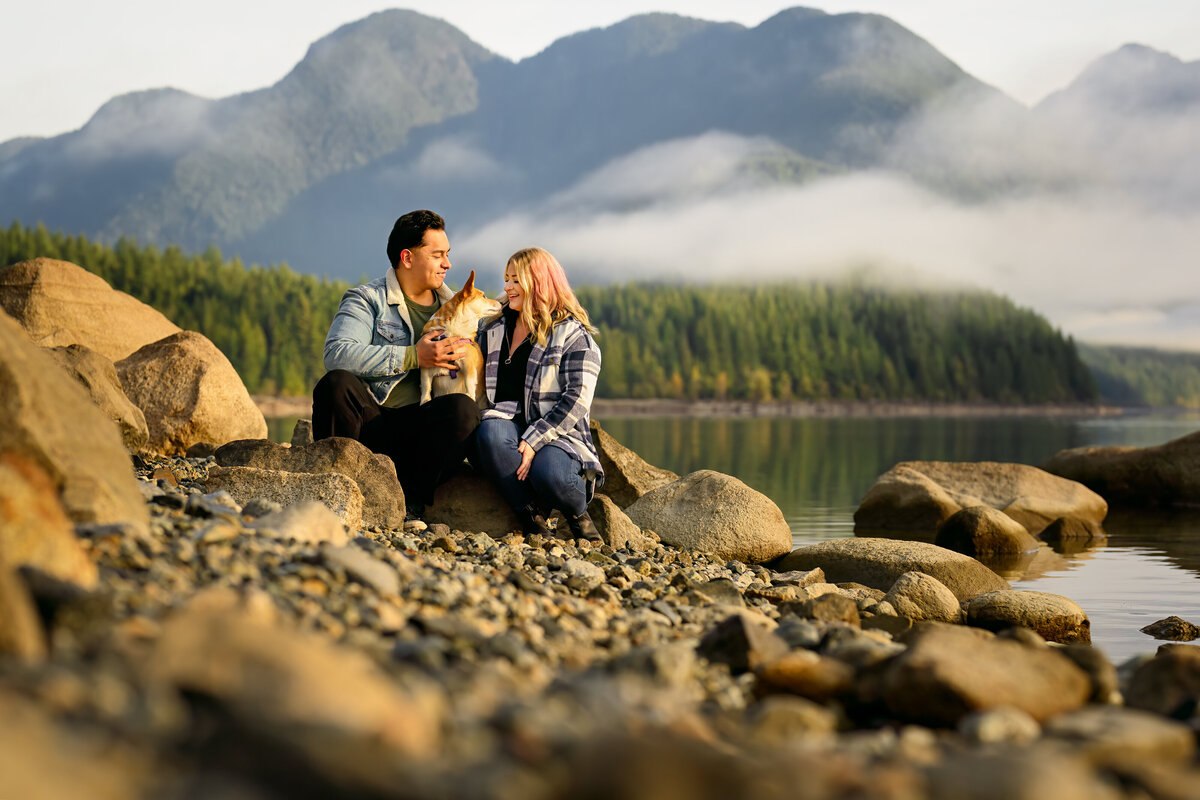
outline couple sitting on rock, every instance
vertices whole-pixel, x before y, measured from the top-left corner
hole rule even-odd
[[[313,438],[350,437],[394,460],[411,518],[421,517],[439,485],[453,474],[465,457],[493,482],[518,516],[524,533],[551,534],[545,518],[551,509],[562,511],[575,538],[600,538],[586,507],[604,476],[590,432],[590,407],[602,361],[594,331],[555,257],[537,247],[516,252],[506,263],[500,315],[481,321],[477,338],[484,355],[485,395],[479,402],[465,394],[443,394],[421,404],[420,369],[455,369],[473,341],[447,338],[435,329],[422,335],[425,324],[454,293],[445,285],[450,249],[443,219],[432,211],[416,210],[397,219],[386,246],[391,268],[380,278],[345,292],[323,348],[326,373],[313,390]]]

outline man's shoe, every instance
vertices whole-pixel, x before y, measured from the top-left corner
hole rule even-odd
[[[592,541],[602,541],[601,535],[587,511],[585,510],[581,515],[577,516],[564,515],[567,521],[567,524],[572,536],[577,539],[586,539]]]
[[[535,506],[527,506],[516,511],[516,515],[521,525],[522,533],[526,535],[538,534],[548,538],[553,535],[543,514]]]
[[[425,512],[425,505],[420,502],[408,502],[406,505],[406,510],[405,521],[409,521],[420,520],[423,516]]]

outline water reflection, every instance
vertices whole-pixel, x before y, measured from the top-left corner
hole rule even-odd
[[[1152,446],[1200,429],[1200,414],[1080,418],[1055,417],[915,418],[602,419],[603,427],[650,462],[682,474],[705,468],[731,474],[775,500],[785,515],[797,546],[854,535],[853,512],[877,476],[904,460],[999,461],[1038,465],[1060,449],[1096,445]],[[1141,652],[1153,652],[1159,643],[1138,631],[1142,626],[1172,614],[1200,623],[1200,513],[1113,512],[1104,524],[1108,542],[1066,543],[1056,551],[1046,544],[1022,558],[994,565],[1014,586],[1066,595],[1082,606],[1092,619],[1093,641],[1117,662]]]

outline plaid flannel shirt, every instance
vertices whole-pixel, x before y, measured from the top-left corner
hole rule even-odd
[[[546,445],[558,446],[580,461],[586,479],[602,486],[604,475],[590,432],[590,409],[601,365],[601,352],[594,339],[577,320],[568,318],[554,325],[545,345],[533,344],[528,360],[524,386],[524,405],[528,428],[520,435],[536,452]],[[516,400],[495,404],[500,355],[504,336],[504,320],[502,316],[483,324],[479,338],[485,349],[485,385],[488,407],[483,413],[483,418],[513,419],[519,410]]]

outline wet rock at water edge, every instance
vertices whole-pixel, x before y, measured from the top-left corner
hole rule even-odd
[[[1200,638],[1200,627],[1193,624],[1177,616],[1173,615],[1157,621],[1140,629],[1140,631],[1161,640],[1168,640],[1186,642]]]

